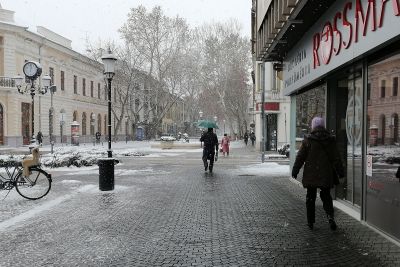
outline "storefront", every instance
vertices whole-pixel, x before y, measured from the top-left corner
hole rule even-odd
[[[400,137],[399,133],[400,95],[399,89],[400,69],[400,0],[378,1],[356,0],[337,1],[308,29],[300,40],[288,52],[284,59],[284,70],[285,94],[291,96],[291,147],[295,147],[309,131],[312,118],[318,115],[326,118],[328,129],[336,135],[339,150],[347,171],[344,181],[334,191],[335,198],[358,213],[360,219],[396,240],[400,242],[400,180],[394,176],[400,164]],[[296,155],[291,152],[291,163]]]

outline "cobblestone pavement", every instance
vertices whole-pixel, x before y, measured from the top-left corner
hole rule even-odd
[[[288,176],[250,175],[238,171],[238,167],[258,162],[256,154],[247,149],[236,149],[229,158],[219,158],[213,175],[205,173],[200,160],[201,152],[173,154],[162,157],[125,159],[121,165],[116,167],[116,189],[110,192],[99,192],[97,170],[75,173],[53,173],[54,179],[52,191],[45,199],[37,201],[27,201],[13,193],[2,201],[0,212],[0,243],[1,249],[0,266],[400,266],[400,248],[344,213],[337,211],[338,231],[332,232],[326,222],[320,201],[317,208],[317,219],[314,231],[307,230],[305,219],[304,189],[289,180]]]

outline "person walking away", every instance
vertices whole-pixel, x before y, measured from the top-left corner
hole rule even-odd
[[[337,226],[334,217],[334,211],[332,198],[329,190],[339,183],[338,177],[344,177],[344,170],[336,144],[335,138],[326,130],[324,118],[316,117],[312,119],[311,129],[311,133],[305,137],[299,150],[292,170],[292,177],[296,179],[300,170],[304,164],[302,183],[307,190],[306,199],[307,221],[308,226],[312,231],[315,220],[315,205],[317,189],[320,188],[320,197],[323,203],[323,207],[326,213],[331,230],[336,230]]]
[[[222,137],[221,146],[223,155],[225,156],[225,152],[226,153],[228,157],[229,155],[229,148],[230,142],[229,138],[225,132],[223,139]]]
[[[203,144],[203,154],[202,159],[204,164],[205,170],[205,172],[208,168],[211,174],[213,170],[214,159],[218,153],[218,140],[217,135],[213,132],[213,128],[208,128],[208,131],[201,136],[200,140]],[[208,161],[209,159],[210,163],[208,165]]]
[[[253,132],[251,132],[250,137],[252,144],[253,147],[256,139],[255,133]]]
[[[245,132],[244,136],[244,140],[246,147],[248,143],[249,136],[247,132]]]
[[[41,132],[40,130],[37,134],[36,138],[38,142],[39,145],[42,145],[43,137],[42,133]]]

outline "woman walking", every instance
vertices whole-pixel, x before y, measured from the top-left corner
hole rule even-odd
[[[229,138],[225,132],[223,139],[222,137],[221,145],[222,151],[222,152],[225,158],[225,153],[226,153],[228,157],[229,155],[229,148],[230,142]]]
[[[344,171],[340,156],[336,146],[336,141],[334,137],[329,134],[325,127],[325,120],[319,116],[312,119],[311,133],[305,137],[298,153],[292,171],[292,177],[296,179],[301,168],[304,164],[302,183],[307,190],[306,201],[307,217],[308,227],[312,229],[315,222],[315,203],[318,187],[320,190],[320,197],[323,203],[323,207],[326,213],[331,230],[336,230],[337,226],[334,217],[334,213],[333,202],[329,190],[339,183],[338,177],[344,177]]]

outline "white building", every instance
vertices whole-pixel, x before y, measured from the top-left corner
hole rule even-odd
[[[17,146],[29,143],[32,133],[32,126],[36,134],[40,130],[44,136],[44,143],[49,142],[49,133],[52,126],[54,141],[60,142],[63,135],[63,142],[69,142],[71,133],[71,123],[76,120],[80,126],[79,133],[81,142],[91,142],[96,131],[100,132],[103,136],[107,133],[106,129],[107,115],[106,89],[103,76],[103,68],[102,64],[72,50],[71,41],[43,27],[37,27],[37,33],[29,31],[27,27],[17,25],[14,20],[14,12],[3,9],[0,4],[0,145]],[[57,89],[52,98],[50,92],[44,95],[36,93],[34,97],[34,122],[32,122],[32,99],[30,93],[23,94],[19,93],[12,79],[17,75],[23,75],[23,65],[28,61],[39,62],[43,70],[42,77],[46,74],[50,75],[53,83]],[[53,104],[54,112],[52,117],[49,112]],[[40,79],[37,79],[37,88],[41,85]]]

